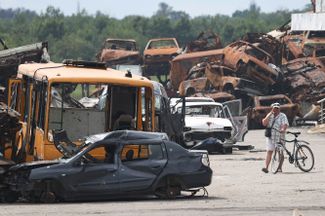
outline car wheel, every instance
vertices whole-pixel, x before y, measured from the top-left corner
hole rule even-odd
[[[223,151],[222,149],[223,153],[224,154],[232,154],[232,147],[223,147]]]
[[[172,178],[167,178],[162,186],[157,188],[155,191],[155,195],[159,197],[159,198],[166,199],[174,199],[181,194],[181,186],[180,188],[179,184],[175,184],[176,182],[177,181],[170,179]]]
[[[38,184],[37,193],[35,193],[36,189],[32,195],[32,200],[37,202],[46,203],[52,203],[56,201],[57,199],[57,197],[54,189],[56,184],[55,183],[54,181],[50,180],[45,180],[47,181],[43,181],[39,186]]]

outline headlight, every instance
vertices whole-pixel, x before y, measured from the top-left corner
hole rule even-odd
[[[208,154],[203,154],[201,160],[202,164],[205,166],[209,167],[210,165]]]
[[[184,135],[184,140],[187,142],[192,141],[192,137],[191,134],[188,133]]]

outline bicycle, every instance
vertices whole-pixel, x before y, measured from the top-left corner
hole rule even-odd
[[[287,134],[291,134],[295,136],[294,140],[289,140],[281,139],[281,141],[277,143],[272,157],[271,166],[271,171],[275,174],[278,172],[284,161],[284,155],[283,151],[287,152],[289,163],[293,164],[293,162],[297,168],[297,165],[299,169],[304,172],[309,172],[314,166],[314,162],[315,162],[313,153],[311,149],[308,145],[310,145],[309,143],[303,140],[298,140],[297,137],[302,133],[300,132],[293,132],[287,131]],[[287,142],[289,143],[293,142],[293,148],[292,153],[287,149],[283,142]]]

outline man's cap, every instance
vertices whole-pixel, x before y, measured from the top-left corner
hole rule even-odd
[[[276,102],[277,103],[274,103],[270,106],[273,108],[280,108],[280,104]]]

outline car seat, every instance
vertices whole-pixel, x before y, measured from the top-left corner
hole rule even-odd
[[[128,161],[133,160],[134,151],[132,150],[128,150],[126,154],[126,160]]]

